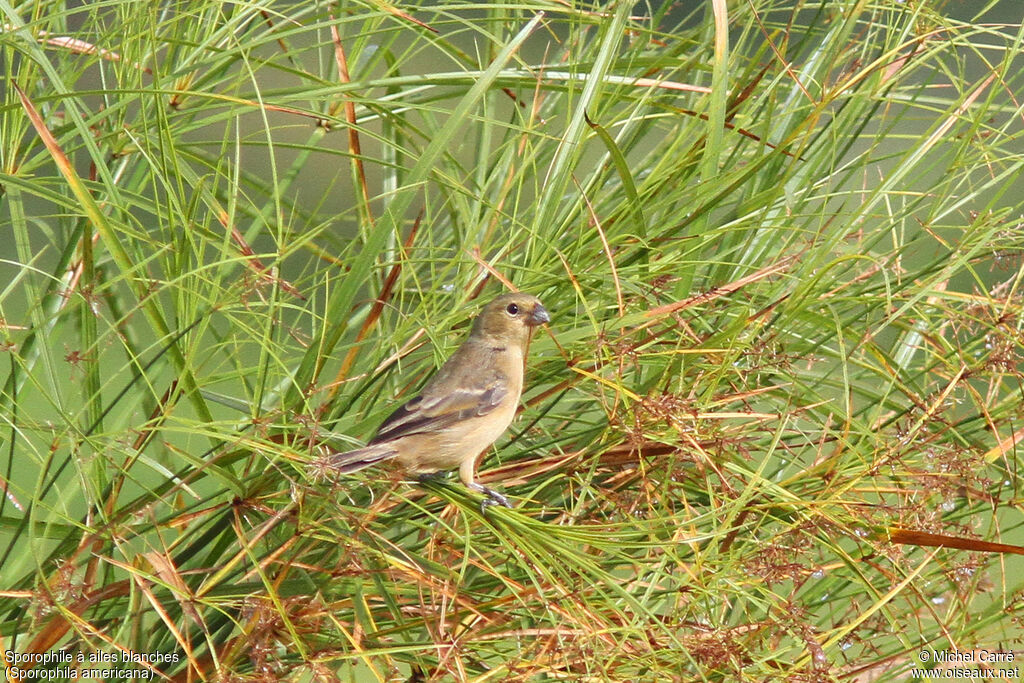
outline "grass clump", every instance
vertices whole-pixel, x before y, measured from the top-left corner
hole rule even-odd
[[[1011,2],[992,2],[971,18],[933,2],[708,3],[697,8],[631,4],[85,3],[40,3],[3,10],[0,222],[13,239],[0,255],[0,482],[0,630],[11,653],[70,653],[79,672],[102,652],[174,680],[894,680],[921,663],[919,652],[1019,648],[1020,622],[1021,301],[1021,26],[995,19]],[[554,319],[532,342],[523,414],[484,464],[481,480],[512,495],[519,508],[480,513],[475,496],[442,481],[418,488],[376,469],[337,481],[317,468],[325,449],[356,445],[456,347],[480,302],[512,285],[541,297]]]

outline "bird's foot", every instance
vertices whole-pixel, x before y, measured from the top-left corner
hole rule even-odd
[[[510,509],[513,507],[506,496],[490,488],[474,482],[468,487],[485,495],[484,499],[480,503],[481,514],[485,514],[488,507],[498,505]]]
[[[418,474],[417,479],[420,483],[424,483],[442,481],[448,478],[450,471],[443,470],[435,472]]]

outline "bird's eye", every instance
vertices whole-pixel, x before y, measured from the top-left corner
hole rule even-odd
[[[512,316],[518,315],[519,311],[519,307],[514,303],[510,303],[506,308],[507,313]]]

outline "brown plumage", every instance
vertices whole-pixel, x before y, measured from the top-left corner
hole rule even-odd
[[[548,312],[536,297],[522,293],[509,293],[498,297],[486,305],[474,322],[469,337],[443,365],[424,387],[420,394],[397,409],[380,425],[376,435],[366,447],[329,456],[329,465],[342,473],[352,472],[380,461],[392,459],[405,469],[420,476],[458,468],[461,481],[468,487],[486,494],[482,507],[496,504],[511,507],[504,496],[474,481],[476,460],[508,427],[515,415],[523,386],[525,354],[533,328],[549,321]]]

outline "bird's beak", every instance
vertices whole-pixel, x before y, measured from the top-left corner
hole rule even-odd
[[[550,320],[549,314],[542,304],[537,304],[534,308],[528,319],[528,324],[531,326],[538,326],[549,322]]]

